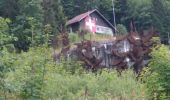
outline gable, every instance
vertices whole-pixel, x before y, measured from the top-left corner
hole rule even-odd
[[[95,19],[96,23],[96,29],[97,31],[95,32],[103,34],[109,34],[113,35],[113,34],[115,30],[114,26],[97,10],[95,9],[96,10],[89,11],[85,13],[79,15],[73,18],[66,23],[66,25],[71,27],[74,26],[75,23],[79,23],[79,30],[86,29],[87,29],[87,25],[86,27],[85,22],[86,17],[90,16],[91,18]]]
[[[90,15],[92,18],[96,18],[96,24],[100,26],[103,26],[112,28],[103,17],[102,17],[96,12],[95,12]]]
[[[74,17],[75,18],[73,18],[66,22],[66,25],[70,25],[74,23],[80,22],[81,21],[88,16],[93,14],[94,13],[101,17],[104,21],[105,20],[106,23],[110,25],[109,26],[113,28],[114,30],[114,26],[101,14],[97,9],[92,10],[87,12]]]
[[[94,12],[89,15],[91,18],[96,20],[96,32],[100,34],[108,34],[113,35],[114,31],[113,27],[109,24],[107,22],[102,16],[99,16],[101,15],[96,12]],[[80,24],[80,30],[83,29],[87,28],[86,27],[85,22],[85,18],[79,22]]]
[[[82,20],[90,14],[94,12],[96,10],[91,10],[93,11],[89,11],[87,12],[74,17],[75,18],[73,18],[66,22],[66,25],[70,25],[81,21]]]

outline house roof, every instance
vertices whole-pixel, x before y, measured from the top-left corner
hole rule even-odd
[[[100,13],[97,9],[96,9],[89,11],[79,15],[73,18],[66,22],[66,25],[70,25],[81,21],[83,19],[88,16],[94,12],[97,12],[109,25],[114,29],[115,29],[113,25]]]

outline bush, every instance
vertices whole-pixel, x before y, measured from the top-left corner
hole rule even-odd
[[[23,52],[20,54],[13,54],[9,53],[8,55],[6,54],[2,57],[1,58],[3,62],[1,62],[7,65],[9,63],[10,68],[9,68],[7,73],[6,71],[5,84],[6,84],[8,88],[8,92],[5,94],[10,94],[5,98],[17,98],[17,100],[20,98],[25,99],[38,100],[43,98],[42,91],[43,86],[45,85],[44,80],[45,75],[46,71],[46,67],[51,66],[53,66],[54,68],[55,65],[51,57],[50,50],[45,48],[46,47],[39,47],[35,48],[30,48],[29,52]],[[16,58],[14,59],[10,59],[4,60],[8,57]]]
[[[142,76],[142,80],[145,84],[148,90],[149,94],[153,94],[152,95],[155,93],[157,94],[157,98],[160,100],[169,100],[170,98],[170,83],[169,85],[170,81],[170,53],[169,48],[163,45],[162,46],[154,48],[152,53],[151,54],[152,59],[151,60],[147,68],[145,68],[142,75],[140,76]]]
[[[12,69],[13,71],[13,65],[16,58],[16,56],[11,56],[11,53],[8,52],[6,48],[4,48],[3,51],[0,51],[0,99],[6,99],[6,98],[8,94],[7,94],[10,89],[10,87],[6,79],[8,78],[8,74]],[[14,53],[13,55],[15,55]]]
[[[13,36],[13,35],[8,32],[10,32],[9,25],[7,25],[11,22],[9,21],[11,20],[7,19],[0,17],[0,49],[2,49],[4,47],[13,48],[12,42],[15,40],[17,40],[17,38]]]
[[[117,25],[118,34],[121,35],[126,35],[128,33],[126,27],[124,25],[120,24]]]
[[[81,40],[77,33],[70,33],[69,35],[69,39],[71,43],[74,43],[82,41]]]

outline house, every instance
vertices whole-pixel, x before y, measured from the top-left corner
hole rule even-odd
[[[104,34],[112,35],[113,37],[115,30],[115,29],[113,25],[100,13],[96,8],[95,10],[89,11],[85,13],[79,15],[73,18],[66,23],[66,25],[68,29],[68,30],[70,33],[75,32],[82,30],[87,30],[93,33]]]

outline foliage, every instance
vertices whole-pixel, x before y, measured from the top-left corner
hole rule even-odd
[[[130,23],[130,21],[134,21],[135,25],[137,29],[137,30],[141,32],[143,30],[150,28],[152,24],[151,9],[151,1],[149,0],[128,0],[128,11],[127,13],[128,17],[127,15],[124,19],[123,17],[124,21],[129,22],[127,23],[126,24],[126,25]],[[129,24],[128,26],[130,26]]]
[[[8,76],[8,72],[9,72],[14,69],[13,68],[12,66],[16,58],[16,56],[12,56],[11,58],[11,53],[8,52],[7,49],[4,48],[3,51],[0,51],[0,99],[6,99],[7,95],[8,92],[10,87],[9,86],[9,85],[6,81],[6,80]]]
[[[46,45],[50,43],[47,43],[52,41],[49,41],[50,36],[54,36],[49,34],[53,33],[52,32],[52,28],[50,24],[48,24],[44,26],[44,31],[43,29],[44,33],[44,36],[42,36],[46,38],[44,39],[46,43]]]
[[[60,63],[56,64],[57,68],[55,71],[56,73],[63,74],[64,74],[79,75],[83,73],[84,73],[84,68],[83,70],[82,62],[78,61],[80,62],[78,62],[69,58],[65,59],[66,58],[62,58]]]
[[[0,29],[0,49],[3,49],[1,48],[5,46],[8,47],[12,47],[12,45],[11,45],[14,40],[16,40],[16,37],[15,39],[13,35],[9,33],[9,25],[10,21],[11,20],[0,17],[0,26],[1,24]]]
[[[64,12],[63,7],[61,3],[61,0],[43,0],[44,16],[44,24],[47,25],[47,24],[51,25],[52,29],[53,29],[52,34],[54,35],[58,35],[59,33],[60,32],[61,32],[63,28],[65,28],[66,19],[66,15],[65,17],[63,10]]]
[[[80,41],[80,39],[76,33],[70,33],[69,35],[69,39],[71,43],[74,43]]]
[[[99,3],[103,1],[99,0],[85,0],[87,1],[79,0],[62,0],[62,2],[65,14],[69,19],[78,15],[81,13],[83,13],[87,11],[91,11],[90,10],[98,8],[98,6],[101,4]],[[75,13],[72,13],[73,12]]]
[[[122,24],[127,25],[128,24],[128,20],[126,19],[128,16],[127,17],[128,13],[128,12],[130,8],[128,4],[128,1],[130,0],[113,0],[116,2],[114,2],[116,17],[116,21],[118,24]]]
[[[14,32],[14,36],[18,38],[18,40],[14,42],[15,46],[20,53],[21,50],[26,51],[28,50],[31,43],[32,33],[33,25],[34,27],[34,31],[33,29],[34,35],[34,36],[41,36],[42,32],[42,26],[43,14],[42,5],[41,7],[42,0],[17,0],[17,5],[19,9],[18,10],[19,13],[16,15],[14,20],[12,21],[10,29],[13,34]],[[42,40],[41,37],[38,37],[37,40],[37,41]]]
[[[51,58],[50,49],[47,49],[48,42],[51,36],[55,36],[65,31],[65,27],[66,19],[69,19],[84,12],[97,8],[107,19],[113,23],[113,11],[112,0],[37,0],[0,0],[0,79],[0,99],[34,99],[71,99],[81,99],[85,98],[92,99],[102,99],[106,96],[107,97],[122,95],[127,99],[131,99],[131,93],[134,89],[139,99],[143,88],[142,84],[135,80],[135,78],[132,72],[125,72],[120,78],[115,71],[108,72],[106,70],[96,74],[82,71],[81,62],[78,63],[70,60],[66,61],[62,60],[60,64],[55,64]],[[117,27],[120,33],[127,33],[131,21],[133,20],[138,31],[141,31],[153,26],[163,35],[166,37],[170,30],[169,26],[170,18],[170,1],[168,0],[114,0]],[[169,99],[169,66],[170,66],[169,59],[169,52],[168,47],[162,46],[159,48],[155,48],[151,54],[152,58],[150,63],[142,79],[148,90],[150,97],[155,91],[158,95],[159,99]],[[84,37],[85,39],[96,40],[108,39],[111,37],[100,36],[97,34],[94,36],[88,34]],[[81,41],[81,38],[76,34],[70,34],[69,37],[72,43]],[[13,43],[16,48],[11,48]],[[15,50],[21,54],[14,53],[14,50]],[[160,43],[157,39],[153,40]],[[21,52],[26,51],[28,52]]]
[[[117,27],[118,33],[119,35],[123,35],[128,33],[126,27],[124,25],[120,24],[118,24]]]
[[[137,98],[142,98],[142,92],[145,92],[143,85],[136,80],[136,75],[131,71],[125,71],[122,76],[118,76],[117,72],[113,70],[106,70],[100,71],[96,73],[86,72],[82,69],[81,62],[72,61],[68,59],[68,61],[62,60],[60,64],[55,64],[52,59],[50,53],[51,49],[47,49],[46,46],[42,47],[32,48],[27,52],[23,52],[20,54],[10,53],[4,50],[1,54],[0,58],[1,70],[1,75],[4,75],[1,78],[1,90],[0,92],[1,98],[22,100],[23,99],[29,100],[50,99],[85,99],[83,98],[92,99],[102,99],[106,97],[108,98],[112,98],[115,96],[122,96],[126,99],[133,99],[132,93],[134,92]],[[147,95],[144,96],[147,98]]]
[[[0,0],[0,16],[4,17],[5,18],[10,18],[11,20],[15,19],[15,17],[19,12],[18,4],[17,1],[19,0]]]
[[[156,47],[151,54],[152,58],[148,66],[143,72],[142,76],[142,80],[146,85],[148,89],[148,90],[150,93],[151,94],[157,93],[158,98],[161,100],[166,100],[170,99],[170,78],[169,80],[170,76],[170,52],[168,47],[162,45],[162,46],[158,48]]]
[[[8,67],[4,69],[9,71],[4,72],[5,76],[6,75],[4,83],[7,88],[6,94],[9,94],[5,97],[8,98],[21,98],[30,100],[34,99],[39,100],[37,99],[42,99],[42,89],[45,84],[44,82],[44,78],[46,71],[46,66],[54,66],[54,64],[52,60],[50,55],[48,53],[46,47],[37,47],[36,49],[34,48],[29,50],[31,51],[27,52],[24,52],[20,54],[13,54],[7,53],[2,56],[1,57],[2,64],[6,64],[2,66],[6,66]],[[11,57],[12,54],[12,59]],[[0,94],[2,95],[4,94]],[[0,92],[1,93],[3,92]]]
[[[153,20],[154,24],[153,22],[154,27],[156,27],[156,28],[161,34],[162,38],[167,38],[168,34],[170,30],[169,29],[170,23],[168,22],[170,22],[169,18],[170,20],[170,12],[169,14],[170,9],[168,5],[169,2],[170,4],[170,1],[168,0],[163,0],[165,1],[159,0],[152,0],[152,16]]]
[[[144,92],[143,86],[135,80],[135,76],[134,76],[133,72],[129,71],[123,73],[122,76],[118,77],[117,72],[113,71],[109,72],[108,70],[104,70],[96,75],[93,73],[89,73],[77,75],[73,75],[53,73],[48,73],[46,77],[47,77],[47,81],[46,79],[47,84],[45,88],[46,92],[45,96],[47,100],[48,99],[55,99],[57,98],[62,100],[67,99],[73,99],[71,100],[78,99],[89,99],[87,100],[102,99],[106,98],[109,99],[114,98],[114,96],[121,96],[125,99],[129,99],[129,100],[133,99],[132,93],[135,92],[138,99],[141,98],[142,98],[142,91]]]
[[[43,30],[44,26],[49,24],[52,28],[52,33],[51,31],[50,35],[57,35],[62,32],[65,28],[65,24],[67,20],[79,14],[97,8],[112,24],[113,22],[113,11],[112,0],[85,0],[87,1],[79,0],[1,0],[0,3],[0,16],[4,17],[5,18],[9,18],[12,22],[9,27],[11,32],[11,33],[15,34],[13,35],[18,38],[18,40],[13,42],[18,50],[19,51],[23,51],[21,50],[27,51],[32,44],[31,45],[32,41],[31,39],[32,37],[32,33],[34,33],[34,41],[36,45],[34,46],[44,43],[43,32]],[[136,27],[139,32],[140,32],[153,26],[161,33],[162,38],[168,38],[166,37],[169,31],[169,27],[168,29],[169,23],[170,9],[169,4],[170,6],[170,1],[168,0],[163,0],[165,1],[159,0],[113,0],[114,2],[115,7],[116,23],[125,25],[129,32],[130,28],[130,21],[134,21]],[[34,28],[34,32],[32,32],[33,26],[35,26]],[[31,22],[30,17],[34,23],[29,23]]]

